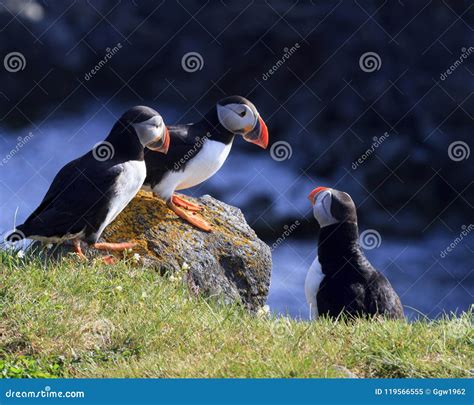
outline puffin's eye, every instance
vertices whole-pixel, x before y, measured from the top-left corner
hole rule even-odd
[[[241,112],[237,114],[241,117],[244,117],[246,114],[246,110],[245,109]]]

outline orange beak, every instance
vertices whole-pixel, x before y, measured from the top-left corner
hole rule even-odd
[[[253,143],[265,149],[267,148],[269,139],[268,130],[268,129],[265,123],[261,117],[259,115],[258,120],[258,135],[256,136],[254,135],[256,131],[257,127],[251,132],[246,135],[242,137],[247,141],[251,143]]]
[[[313,204],[314,205],[316,197],[316,196],[319,192],[329,189],[326,187],[318,187],[314,189],[313,189],[309,195],[308,196],[309,201],[310,199],[311,204]]]
[[[151,145],[147,145],[147,148],[153,151],[160,152],[164,154],[166,154],[168,151],[170,143],[170,138],[168,129],[166,126],[165,131],[165,133],[162,141],[160,142],[152,142],[152,144]]]

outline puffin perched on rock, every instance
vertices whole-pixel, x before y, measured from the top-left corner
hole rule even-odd
[[[119,251],[133,247],[134,243],[96,243],[103,231],[129,203],[142,186],[146,176],[146,167],[144,159],[144,147],[157,152],[166,153],[169,146],[169,135],[161,115],[150,107],[136,106],[125,112],[115,124],[104,142],[97,143],[91,151],[65,165],[56,175],[42,202],[23,224],[8,236],[5,241],[15,241],[21,238],[27,238],[49,243],[59,243],[71,240],[78,257],[85,258],[81,248],[81,240],[100,250]],[[104,262],[114,262],[110,256],[104,256]]]
[[[185,125],[169,126],[171,144],[168,153],[164,155],[148,151],[144,154],[147,167],[147,175],[144,185],[145,189],[151,189],[155,195],[165,200],[169,208],[182,218],[202,230],[211,232],[211,226],[203,219],[195,214],[202,208],[174,194],[176,190],[183,190],[199,184],[214,175],[224,163],[230,151],[235,135],[241,135],[245,141],[253,143],[265,149],[268,144],[268,128],[256,108],[250,101],[240,96],[231,96],[220,100],[199,122]]]
[[[311,311],[311,318],[315,318],[319,315],[326,315],[335,318],[343,313],[353,317],[363,317],[381,315],[395,319],[404,317],[402,305],[398,296],[387,279],[371,265],[365,256],[359,244],[359,238],[356,207],[350,195],[344,192],[324,187],[317,187],[308,196],[313,206],[313,213],[320,226],[320,230],[318,246],[318,255],[308,271],[305,283],[305,295]]]

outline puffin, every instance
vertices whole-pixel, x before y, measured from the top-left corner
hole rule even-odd
[[[203,208],[175,194],[175,190],[183,190],[197,185],[208,179],[218,171],[225,161],[231,149],[233,141],[236,135],[240,135],[245,141],[255,144],[264,149],[268,147],[268,129],[256,108],[249,100],[240,96],[231,96],[222,99],[198,122],[184,125],[168,126],[171,141],[168,153],[164,155],[151,151],[145,151],[145,161],[147,168],[147,176],[144,183],[144,189],[152,191],[155,196],[163,199],[169,208],[180,217],[203,231],[211,232],[211,225],[196,213]]]
[[[310,192],[308,197],[313,207],[313,214],[320,227],[318,246],[318,255],[307,272],[305,283],[305,295],[310,308],[311,319],[324,315],[335,318],[343,314],[353,317],[372,317],[378,315],[394,319],[400,319],[404,318],[402,305],[399,297],[385,276],[374,268],[365,256],[359,243],[359,237],[356,207],[350,195],[344,192],[324,187],[318,187]]]
[[[127,205],[141,188],[146,177],[146,165],[144,159],[144,147],[159,153],[166,153],[169,146],[169,135],[163,119],[157,111],[145,106],[136,106],[126,111],[116,122],[105,140],[96,144],[92,150],[62,167],[55,177],[41,203],[25,221],[6,237],[6,241],[12,242],[26,238],[48,243],[72,242],[75,253],[82,259],[86,259],[81,248],[81,241],[99,250],[120,251],[134,247],[134,243],[127,242],[119,243],[99,243],[98,240],[104,230]],[[114,263],[112,256],[103,256],[105,263]]]

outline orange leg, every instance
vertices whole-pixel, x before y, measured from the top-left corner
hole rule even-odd
[[[111,255],[104,255],[106,256],[102,256],[101,259],[104,263],[108,265],[112,265],[116,263],[117,261],[117,259]]]
[[[211,228],[210,224],[203,219],[198,216],[194,213],[189,213],[174,204],[172,200],[167,201],[168,209],[170,209],[180,217],[193,225],[199,229],[207,232],[211,232]]]
[[[81,248],[80,241],[79,239],[75,239],[72,241],[73,245],[74,251],[81,260],[87,260],[86,256],[83,253]]]
[[[95,249],[101,250],[116,251],[122,251],[128,249],[130,249],[138,245],[136,244],[138,243],[128,242],[123,242],[121,243],[96,243],[92,245]]]
[[[103,242],[105,243],[96,243],[92,245],[96,249],[100,250],[115,251],[121,251],[132,248],[138,244],[131,242],[113,243],[109,243]],[[116,263],[117,259],[111,255],[107,255],[100,258],[104,263],[108,265],[112,265]]]
[[[196,212],[201,211],[202,207],[183,198],[175,194],[172,197],[172,201],[176,206],[184,208],[189,211]]]

